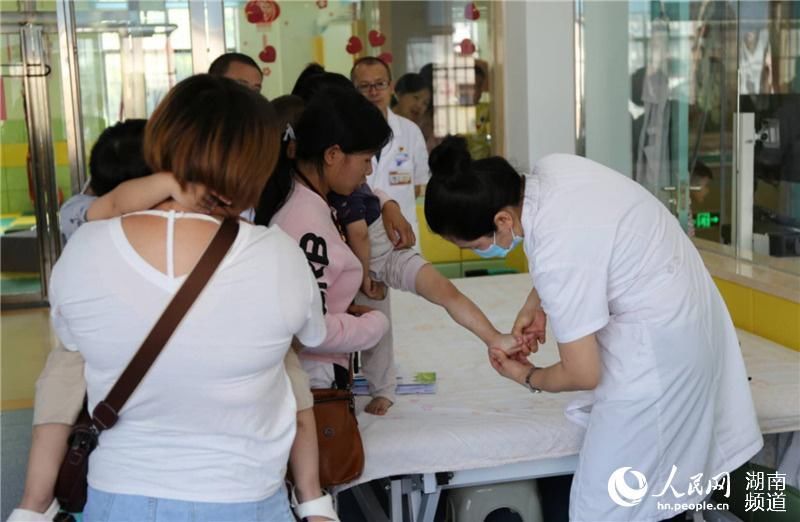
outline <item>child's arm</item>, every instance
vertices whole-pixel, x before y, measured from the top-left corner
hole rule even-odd
[[[53,491],[60,466],[67,449],[67,442],[71,429],[69,424],[41,424],[33,427],[30,452],[23,496],[19,508],[44,514],[53,501]]]
[[[519,352],[521,347],[513,335],[499,333],[479,308],[453,285],[451,281],[442,275],[430,264],[426,264],[418,273],[415,284],[417,294],[431,302],[444,307],[453,320],[477,336],[490,348],[501,348],[507,353]]]
[[[194,212],[203,213],[209,213],[216,205],[213,200],[217,199],[227,206],[230,202],[215,194],[211,194],[203,185],[195,183],[188,183],[184,191],[171,173],[157,173],[152,175],[127,181],[119,185],[113,190],[94,201],[87,211],[87,218],[91,221],[112,218],[132,212],[149,209],[170,198],[174,199],[179,203]]]
[[[295,484],[294,492],[298,505],[294,506],[296,511],[298,507],[302,508],[313,504],[313,507],[307,510],[318,515],[303,517],[308,522],[328,522],[332,520],[339,520],[334,510],[331,497],[322,491],[319,480],[319,456],[314,413],[312,408],[307,408],[297,412],[297,425],[295,438],[291,450],[289,464]]]
[[[374,281],[370,276],[370,246],[368,230],[368,226],[366,220],[357,220],[346,225],[346,233],[349,246],[361,263],[363,268],[363,277],[361,290],[367,297],[377,300],[381,300],[385,298],[386,294],[386,289],[385,285]]]
[[[317,498],[322,495],[319,480],[319,458],[315,419],[312,407],[297,411],[297,422],[295,438],[291,450],[289,464],[295,484],[297,498],[300,503]]]

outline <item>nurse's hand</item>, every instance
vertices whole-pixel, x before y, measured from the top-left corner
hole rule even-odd
[[[503,350],[495,348],[489,349],[489,357],[492,367],[501,375],[518,383],[523,384],[528,372],[534,365],[520,352],[511,356],[507,355]]]
[[[543,310],[539,307],[533,310],[527,307],[523,307],[518,314],[512,329],[512,334],[523,342],[531,346],[538,346],[537,343],[542,343],[546,342],[546,315]],[[531,348],[531,351],[536,351],[536,349]]]
[[[412,227],[402,214],[399,204],[392,200],[384,204],[382,210],[382,217],[385,229],[390,240],[396,249],[410,248],[415,244],[416,240]]]

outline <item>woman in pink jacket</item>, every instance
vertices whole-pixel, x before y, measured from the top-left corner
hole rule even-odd
[[[327,332],[325,341],[315,348],[304,348],[300,354],[302,365],[309,375],[312,388],[328,388],[345,379],[350,353],[374,347],[389,328],[389,321],[382,312],[351,304],[363,281],[362,265],[345,241],[326,196],[331,191],[347,196],[364,182],[371,171],[371,159],[391,138],[391,130],[380,112],[355,89],[331,88],[318,93],[307,105],[295,127],[287,129],[282,158],[263,195],[256,216],[256,223],[277,225],[297,241],[304,252],[322,293]],[[401,214],[397,204],[379,195],[387,228],[399,246],[410,246],[414,241],[413,233]]]

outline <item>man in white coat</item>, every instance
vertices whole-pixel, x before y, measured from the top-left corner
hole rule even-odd
[[[351,71],[351,78],[356,88],[385,115],[393,134],[392,139],[373,160],[373,174],[368,177],[368,183],[372,189],[381,189],[400,205],[402,213],[412,226],[416,237],[419,238],[419,227],[416,212],[416,197],[420,195],[429,178],[428,155],[423,135],[418,126],[410,120],[393,113],[390,108],[392,96],[394,92],[390,68],[384,61],[374,57],[365,57],[356,61]]]

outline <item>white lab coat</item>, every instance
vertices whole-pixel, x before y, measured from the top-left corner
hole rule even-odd
[[[663,205],[640,185],[620,174],[582,157],[558,154],[542,158],[526,181],[522,220],[530,272],[557,341],[564,344],[596,332],[601,358],[601,380],[581,409],[569,411],[567,416],[587,427],[571,492],[570,520],[588,522],[632,520],[640,521],[663,520],[680,511],[659,509],[657,503],[700,503],[706,494],[689,494],[691,478],[701,472],[703,487],[711,477],[738,468],[761,448],[762,440],[736,333],[725,305],[698,252]],[[609,494],[611,473],[622,467],[629,467],[645,476],[647,488],[637,506],[619,506]],[[626,485],[636,487],[635,475],[628,473]],[[656,498],[670,484],[680,496],[676,497],[671,490]],[[677,473],[668,482],[674,464]]]
[[[383,190],[390,198],[398,202],[404,217],[413,227],[416,237],[419,238],[419,228],[416,211],[415,185],[426,185],[430,177],[427,151],[424,138],[418,126],[411,121],[388,110],[387,121],[393,133],[392,140],[381,150],[379,162],[375,157],[372,161],[373,173],[367,178],[370,188]]]

